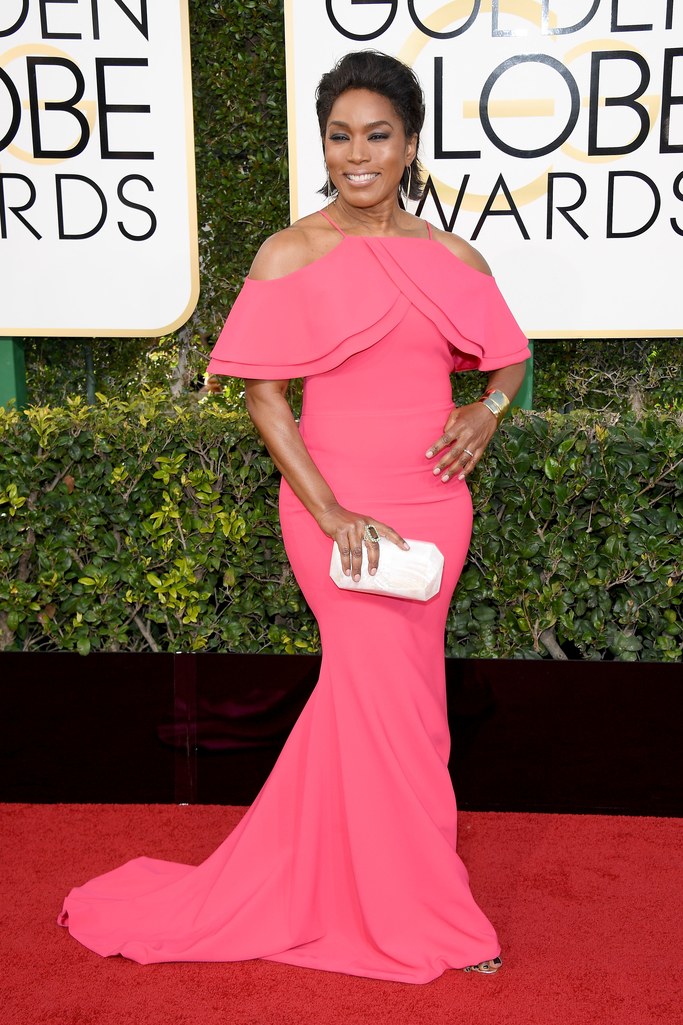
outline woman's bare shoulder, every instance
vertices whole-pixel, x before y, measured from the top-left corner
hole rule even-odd
[[[257,280],[269,280],[283,277],[305,265],[305,241],[301,233],[290,227],[278,232],[266,239],[259,249],[249,271],[249,278]]]
[[[269,237],[261,246],[250,268],[249,277],[256,280],[270,280],[283,277],[308,265],[327,253],[339,242],[341,236],[316,214],[307,216]]]
[[[491,269],[484,257],[471,245],[462,238],[452,233],[433,227],[433,237],[446,247],[459,259],[475,269],[488,275],[492,274]]]

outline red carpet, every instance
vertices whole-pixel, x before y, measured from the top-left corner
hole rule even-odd
[[[119,805],[2,805],[0,845],[3,865],[0,1025],[588,1025],[675,1025],[683,1020],[683,928],[682,875],[683,821],[670,819],[497,813],[461,813],[459,850],[469,868],[474,894],[496,925],[503,944],[505,968],[498,976],[488,978],[451,971],[426,986],[375,981],[257,961],[233,964],[169,964],[142,966],[118,958],[102,959],[80,946],[54,922],[68,888],[139,854],[198,863],[216,847],[243,814],[240,808]]]

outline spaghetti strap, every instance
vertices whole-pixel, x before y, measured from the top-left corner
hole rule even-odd
[[[341,229],[324,210],[321,209],[319,212],[330,225],[336,229],[343,238],[347,237],[345,233]]]
[[[338,226],[326,212],[326,211],[322,209],[318,211],[329,224],[338,231],[343,238],[347,237],[346,233]],[[428,235],[428,241],[433,239],[431,224],[427,221],[425,221]]]

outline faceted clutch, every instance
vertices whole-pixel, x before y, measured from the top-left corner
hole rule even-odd
[[[444,557],[436,545],[430,542],[406,539],[410,551],[404,550],[385,538],[379,538],[380,553],[377,573],[372,577],[367,570],[367,555],[364,551],[361,578],[358,582],[343,573],[340,554],[337,545],[333,544],[330,568],[330,577],[337,586],[342,589],[422,601],[427,601],[439,592],[444,566]]]

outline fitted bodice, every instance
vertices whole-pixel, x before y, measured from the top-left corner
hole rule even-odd
[[[314,413],[355,415],[400,414],[434,405],[442,407],[451,401],[450,373],[453,366],[453,351],[451,345],[429,319],[406,300],[403,315],[398,323],[377,343],[352,355],[325,373],[308,376],[304,384],[304,414]]]

